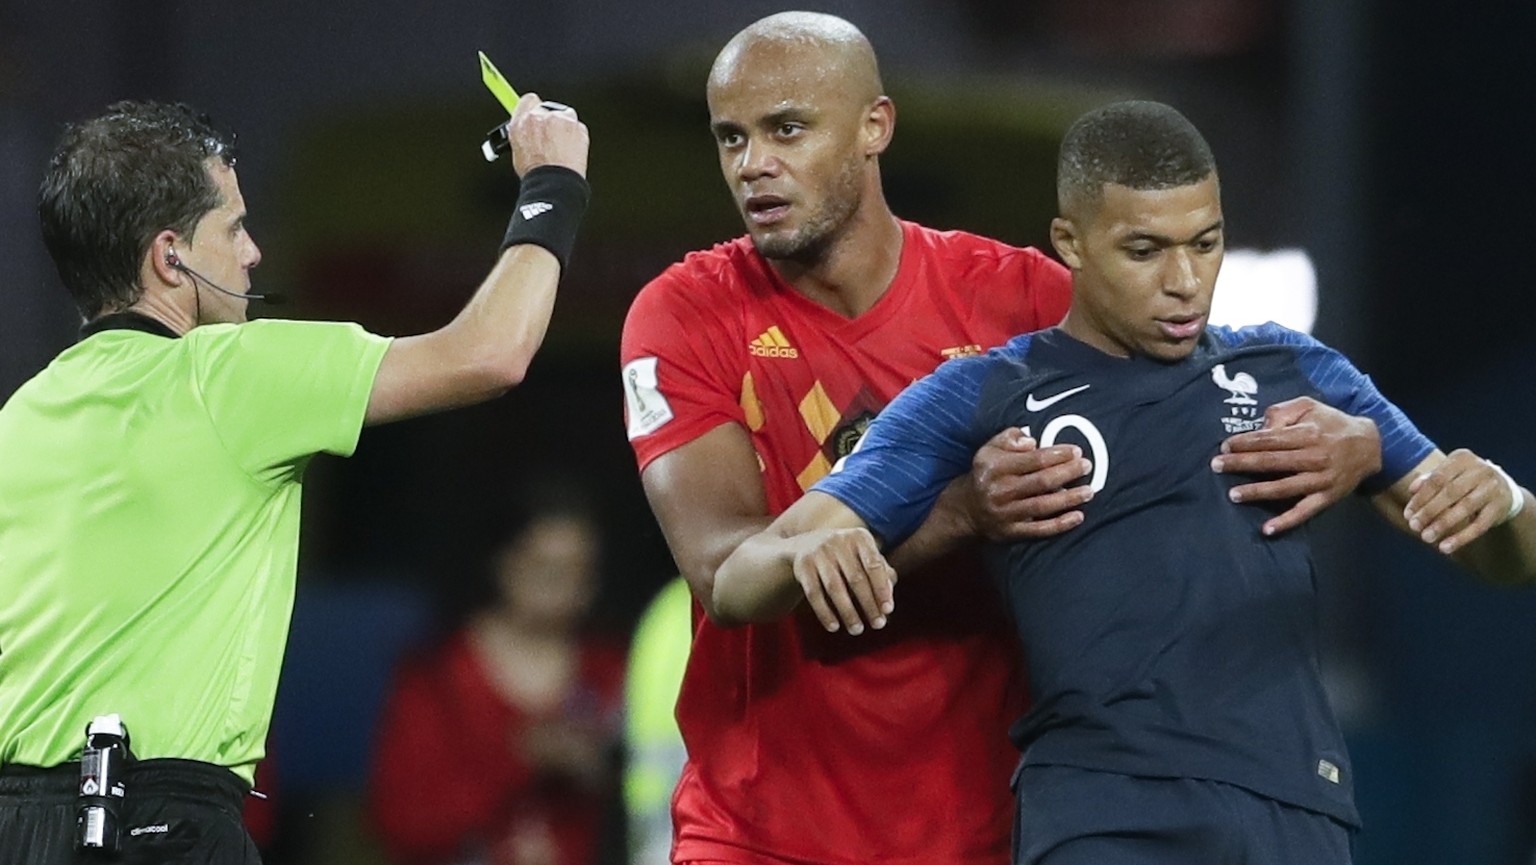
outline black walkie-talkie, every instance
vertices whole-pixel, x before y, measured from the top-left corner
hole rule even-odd
[[[86,729],[86,744],[82,753],[78,799],[76,847],[82,850],[113,854],[119,850],[121,831],[119,806],[125,795],[123,776],[131,758],[128,733],[119,715],[111,714],[95,717]]]

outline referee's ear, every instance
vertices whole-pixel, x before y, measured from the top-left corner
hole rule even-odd
[[[184,278],[176,245],[178,238],[177,232],[165,229],[156,234],[145,253],[145,258],[141,265],[141,278],[146,289],[153,284],[160,284],[170,287],[179,286]]]

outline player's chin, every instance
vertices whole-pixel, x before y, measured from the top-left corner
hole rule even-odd
[[[1144,353],[1150,358],[1166,363],[1177,363],[1189,357],[1194,351],[1198,344],[1198,337],[1191,337],[1183,339],[1173,339],[1164,337],[1150,341],[1144,348]]]
[[[749,227],[749,235],[758,253],[771,260],[786,259],[794,259],[800,256],[804,246],[794,232],[786,229],[774,230],[753,230]]]

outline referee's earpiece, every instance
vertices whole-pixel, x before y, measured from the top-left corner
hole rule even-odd
[[[182,263],[173,247],[167,247],[163,259],[166,265],[187,275],[191,280],[195,290],[199,282],[212,289],[226,295],[248,301],[253,300],[264,301],[270,304],[280,304],[286,302],[286,298],[283,294],[273,292],[263,293],[244,293],[231,291],[213,282]]]

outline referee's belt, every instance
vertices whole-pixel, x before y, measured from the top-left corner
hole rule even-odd
[[[236,816],[242,811],[244,798],[251,790],[250,785],[227,768],[200,761],[171,758],[140,759],[128,765],[122,777],[130,798],[165,795],[188,795],[228,807]],[[47,768],[13,764],[0,766],[0,798],[12,797],[34,800],[78,797],[80,781],[80,763],[76,761]]]

